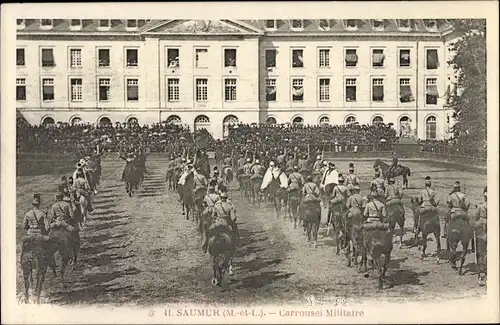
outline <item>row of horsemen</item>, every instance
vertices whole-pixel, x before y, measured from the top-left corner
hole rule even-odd
[[[284,195],[276,195],[288,202],[293,195],[301,200],[297,210],[293,212],[298,214],[306,227],[303,215],[308,208],[324,206],[329,209],[327,224],[334,223],[333,219],[340,219],[339,223],[345,225],[355,215],[360,214],[363,218],[361,230],[379,229],[381,224],[389,232],[388,210],[401,211],[404,225],[404,209],[401,189],[395,185],[395,179],[391,177],[386,178],[380,169],[376,169],[367,197],[360,194],[360,179],[355,173],[354,164],[350,162],[348,172],[345,176],[337,171],[334,163],[325,161],[319,155],[311,170],[304,170],[300,164],[291,164],[292,159],[287,161],[279,157],[276,164],[271,159],[265,168],[258,159],[247,158],[242,154],[235,165],[229,156],[224,159],[221,173],[216,165],[213,175],[209,180],[187,159],[180,158],[182,172],[178,183],[182,186],[184,177],[190,173],[194,173],[195,192],[201,188],[208,188],[207,193],[203,200],[205,208],[203,215],[213,217],[216,222],[219,217],[226,218],[235,230],[235,209],[228,199],[228,181],[227,174],[236,165],[237,171],[236,175],[243,189],[247,188],[251,180],[257,179],[261,180],[260,190],[265,191],[274,180],[279,185],[278,191]],[[447,238],[450,232],[449,225],[451,220],[462,219],[473,226],[474,232],[473,249],[476,253],[478,280],[481,285],[485,284],[486,268],[486,225],[487,211],[486,198],[487,192],[485,187],[483,192],[484,202],[480,204],[474,215],[469,218],[468,213],[471,205],[465,193],[462,192],[460,182],[455,182],[446,202],[447,210],[442,238]],[[414,213],[418,216],[414,222],[414,227],[417,232],[425,217],[435,219],[439,229],[438,205],[440,203],[436,192],[432,187],[431,179],[428,175],[425,179],[425,186],[415,199]],[[338,237],[348,236],[342,232],[346,227],[340,227]],[[344,242],[341,248],[345,249],[348,243]],[[206,242],[202,248],[206,251]],[[218,227],[212,224],[211,229]],[[469,247],[463,247],[464,252]],[[307,160],[305,155],[302,161]]]

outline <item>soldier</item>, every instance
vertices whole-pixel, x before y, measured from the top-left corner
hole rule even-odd
[[[483,287],[486,283],[487,259],[487,187],[485,187],[483,191],[484,198],[484,202],[480,204],[473,219],[475,240],[474,241],[476,246],[475,250],[477,258],[477,262],[478,284]]]
[[[394,204],[398,204],[402,206],[401,197],[402,199],[402,194],[399,188],[398,188],[394,186],[395,181],[394,178],[390,177],[388,181],[388,185],[385,190],[386,206],[388,206]]]
[[[251,174],[252,163],[251,162],[251,158],[247,158],[246,160],[246,164],[244,165],[243,170],[244,174],[246,174],[248,176],[252,175]]]
[[[213,208],[212,217],[213,221],[206,234],[206,239],[202,247],[203,250],[206,254],[208,246],[208,240],[210,236],[214,233],[215,228],[222,226],[228,226],[230,231],[233,235],[233,239],[236,245],[239,238],[236,222],[236,210],[232,203],[228,202],[228,198],[227,193],[223,192],[220,195],[220,201],[216,202]]]
[[[316,160],[313,165],[313,171],[320,172],[320,170],[322,166],[322,157],[319,155],[318,155]]]
[[[394,176],[392,175],[395,169],[397,168],[398,164],[398,159],[396,154],[394,150],[392,153],[392,157],[393,157],[392,163],[388,170],[388,172],[389,176]]]
[[[305,183],[303,175],[298,172],[299,171],[299,167],[294,165],[293,169],[293,173],[290,174],[288,178],[289,183],[289,187],[288,188],[289,192],[300,189],[303,185]]]
[[[385,183],[383,178],[381,178],[381,174],[379,170],[377,170],[376,169],[374,178],[372,181],[370,185],[371,190],[375,189],[378,193],[377,197],[378,196],[381,196],[385,194]]]
[[[49,227],[46,213],[40,209],[41,201],[39,195],[35,192],[32,203],[33,208],[26,213],[24,217],[23,224],[28,236],[39,235],[48,235]]]
[[[363,214],[365,218],[365,223],[377,222],[379,221],[383,222],[387,216],[385,206],[380,200],[377,191],[372,191],[368,197],[369,201],[366,206]]]
[[[453,186],[453,190],[450,194],[448,198],[446,203],[450,210],[445,220],[445,227],[443,239],[447,237],[448,233],[449,222],[455,218],[467,218],[467,212],[470,206],[470,204],[465,194],[461,192],[461,185],[459,181],[456,181]]]
[[[327,199],[329,199],[331,195],[333,189],[338,183],[338,173],[335,169],[335,164],[332,162],[328,162],[328,166],[326,170],[324,171],[321,183],[321,188],[323,188]]]
[[[131,152],[127,154],[126,157],[120,154],[119,152],[119,157],[127,162],[122,172],[122,176],[121,181],[125,180],[125,175],[128,170],[135,160],[135,155]]]
[[[346,212],[346,202],[349,195],[349,191],[344,184],[344,179],[342,174],[339,174],[338,181],[338,185],[333,188],[332,198],[330,202],[332,210],[337,213],[344,218]],[[342,230],[340,230],[340,236],[341,238],[344,234]],[[328,225],[330,221],[328,218]],[[329,216],[330,218],[330,213]]]
[[[359,185],[353,185],[352,188],[352,195],[348,197],[346,202],[346,206],[349,211],[351,211],[351,208],[359,208],[362,212],[363,210],[362,209],[366,206],[365,201],[361,194],[360,193],[360,189]]]
[[[93,211],[91,199],[90,194],[91,189],[89,184],[85,179],[83,173],[81,171],[77,173],[77,177],[74,181],[74,187],[76,190],[80,190],[81,194],[85,196],[86,199],[88,204],[88,211],[91,212]]]
[[[439,203],[439,199],[436,196],[436,192],[431,188],[432,184],[430,175],[425,178],[425,188],[421,190],[417,199],[418,201],[421,205],[421,212],[429,211],[433,210],[437,211],[437,207]]]
[[[59,192],[55,194],[55,202],[49,210],[48,215],[49,215],[50,225],[51,228],[64,227],[69,231],[78,231],[78,228],[73,227],[74,223],[74,216],[72,208],[68,202],[63,201],[63,194]]]
[[[239,175],[243,173],[243,170],[245,165],[245,161],[246,161],[243,153],[240,153],[239,159],[238,159],[237,163],[238,167],[237,174]]]
[[[264,168],[260,163],[259,159],[256,159],[255,162],[251,168],[250,172],[253,178],[256,174],[257,175],[263,176],[264,170],[263,170]]]
[[[359,185],[359,178],[358,176],[354,174],[354,164],[350,162],[348,171],[349,173],[346,177],[346,184],[348,185],[352,184],[353,185]]]
[[[206,178],[203,174],[200,173],[200,168],[201,167],[197,166],[196,167],[193,174],[194,174],[194,180],[195,186],[194,191],[195,191],[201,188],[205,188],[208,186],[208,182]]]

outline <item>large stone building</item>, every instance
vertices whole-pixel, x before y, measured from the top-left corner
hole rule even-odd
[[[353,123],[368,124],[380,122],[392,123],[400,134],[417,134],[420,139],[442,139],[449,136],[451,113],[447,105],[452,79],[452,70],[447,63],[450,54],[447,45],[454,30],[447,20],[410,20],[406,19],[364,20],[313,19],[303,20],[224,20],[213,21],[193,20],[97,20],[17,19],[17,109],[32,124],[61,122],[76,123],[109,123],[138,121],[141,125],[167,121],[189,125],[193,129],[205,127],[216,137],[224,136],[227,123],[271,123],[338,124]]]

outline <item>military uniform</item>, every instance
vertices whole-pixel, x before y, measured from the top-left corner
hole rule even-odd
[[[452,219],[458,217],[465,217],[469,208],[470,204],[465,194],[460,192],[461,191],[456,191],[452,193],[451,193],[448,198],[447,200],[447,204],[450,209],[450,216]]]
[[[400,200],[402,196],[400,189],[393,185],[394,184],[389,184],[385,189],[385,193],[386,203],[387,203],[394,200],[394,201],[398,201],[399,199],[399,203],[401,203]]]
[[[308,182],[306,183],[305,183],[302,189],[303,199],[304,197],[303,202],[319,202],[320,192],[320,191],[317,185],[313,182]]]
[[[304,177],[299,172],[295,171],[293,173],[289,175],[288,180],[289,180],[289,184],[288,191],[290,192],[295,190],[299,190],[305,182]]]
[[[249,162],[248,162],[244,165],[243,170],[244,174],[250,175],[251,173],[251,169],[253,165]]]
[[[353,173],[349,173],[345,178],[346,180],[346,185],[352,184],[353,185],[359,185],[360,183],[359,177]]]
[[[27,230],[27,235],[47,235],[49,227],[46,213],[37,207],[34,207],[26,213],[23,221],[24,229]]]
[[[363,214],[366,219],[365,221],[369,223],[369,222],[384,221],[387,215],[385,205],[377,199],[375,197],[373,200],[366,205],[365,209]]]
[[[49,210],[50,226],[53,227],[61,226],[66,227],[70,226],[68,230],[71,230],[71,226],[74,222],[74,213],[71,206],[68,202],[62,201],[56,201]]]
[[[86,198],[88,205],[88,206],[90,213],[93,209],[91,199],[91,189],[89,184],[84,178],[80,177],[78,177],[78,178],[74,180],[74,182],[73,186],[75,190],[80,190],[81,194]]]
[[[475,215],[473,219],[474,222],[475,240],[477,259],[478,273],[486,273],[487,267],[487,204],[488,203],[484,202],[479,205]]]
[[[420,191],[418,198],[418,202],[420,203],[423,210],[433,210],[433,208],[436,208],[439,202],[437,198],[436,197],[436,193],[432,188],[428,187],[426,187]]]
[[[194,191],[195,191],[200,188],[205,188],[208,186],[208,182],[206,178],[203,174],[197,173],[195,173],[194,176],[193,180],[194,180],[195,187]]]

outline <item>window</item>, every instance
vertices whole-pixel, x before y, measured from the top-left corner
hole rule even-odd
[[[436,20],[432,19],[425,19],[423,20],[424,22],[425,28],[429,30],[436,30],[437,28],[437,24]]]
[[[73,68],[82,66],[82,50],[80,49],[70,49],[70,66]]]
[[[399,67],[409,67],[411,62],[410,54],[410,50],[408,49],[400,49],[399,52]]]
[[[373,28],[376,30],[384,30],[384,20],[382,19],[374,19],[373,22]]]
[[[127,121],[128,124],[138,124],[138,119],[135,117],[130,117]]]
[[[273,49],[269,49],[271,50],[266,50],[265,53],[266,68],[275,68],[276,66],[276,59],[277,51]]]
[[[210,120],[207,116],[203,115],[200,115],[196,117],[194,121],[194,127],[195,131],[201,129],[207,128],[210,127]]]
[[[321,125],[325,125],[330,123],[330,120],[328,116],[324,116],[320,118],[319,123]]]
[[[236,83],[237,83],[236,79],[225,79],[225,101],[236,101]]]
[[[224,52],[224,66],[227,67],[236,67],[236,49],[225,49]]]
[[[166,121],[167,124],[171,124],[180,125],[182,122],[179,116],[175,115],[172,115],[168,117]]]
[[[304,121],[302,117],[298,116],[294,118],[293,117],[292,123],[295,125],[299,125],[303,124]]]
[[[355,116],[351,116],[353,115],[349,116],[348,116],[345,121],[346,126],[347,125],[352,124],[356,122],[356,120]]]
[[[79,19],[71,19],[70,22],[70,27],[81,27],[82,25],[82,21]]]
[[[301,49],[294,49],[296,50],[292,50],[292,67],[296,68],[300,68],[304,67],[303,56],[303,50]]]
[[[326,78],[323,78],[319,79],[319,97],[320,101],[329,101],[330,99],[330,79]]]
[[[54,100],[54,79],[42,79],[42,98],[45,102],[46,101]]]
[[[98,52],[98,66],[101,67],[109,67],[110,65],[110,50],[108,49],[99,49]]]
[[[325,31],[330,29],[330,21],[326,19],[320,19],[318,23],[318,28],[321,30],[325,30]]]
[[[354,19],[349,19],[345,20],[345,25],[346,29],[356,29],[357,27],[356,20]]]
[[[398,20],[399,28],[405,30],[410,29],[410,20],[408,19],[400,19]]]
[[[82,79],[72,79],[70,80],[71,88],[71,101],[81,101],[83,96],[82,85]]]
[[[276,20],[266,20],[266,29],[276,29]]]
[[[384,122],[383,123],[383,118],[380,116],[375,116],[372,120],[372,124],[376,125],[379,124],[383,124]]]
[[[266,100],[267,102],[272,101],[276,101],[276,90],[277,92],[276,83],[276,79],[267,79],[266,82]]]
[[[385,58],[384,51],[383,49],[373,49],[372,54],[372,66],[375,67],[383,67]]]
[[[138,79],[127,79],[127,101],[138,101],[139,99],[139,88]]]
[[[437,49],[427,49],[426,61],[427,61],[426,65],[427,69],[437,69],[439,65],[438,54]]]
[[[16,100],[26,100],[26,82],[24,78],[17,78],[16,81]]]
[[[432,116],[429,116],[426,120],[426,139],[433,140],[437,138],[437,124],[436,117]]]
[[[208,63],[207,65],[208,59],[208,49],[196,49],[195,53],[196,55],[196,67],[199,68],[204,68],[208,67]]]
[[[403,137],[406,137],[411,135],[411,121],[409,117],[408,116],[404,116],[400,118],[399,123],[399,135]]]
[[[25,66],[25,49],[23,48],[17,48],[16,51],[16,65],[19,66]]]
[[[45,28],[49,28],[53,27],[53,20],[51,19],[41,19],[40,25]]]
[[[167,98],[169,102],[172,102],[179,101],[179,96],[180,92],[179,85],[179,79],[175,78],[177,79],[168,79],[167,82],[168,87],[167,88]]]
[[[167,49],[167,59],[168,67],[171,68],[177,68],[180,66],[179,63],[179,49],[174,48],[171,48]]]
[[[75,117],[71,119],[71,125],[77,125],[82,123],[82,119],[79,117]]]
[[[127,63],[127,67],[137,67],[138,65],[138,49],[127,49],[126,52]]]
[[[266,124],[270,125],[274,125],[278,123],[277,122],[276,118],[272,117],[268,117],[266,120]]]
[[[356,79],[354,78],[349,78],[347,79],[346,80],[346,101],[349,102],[356,101]]]
[[[412,93],[410,82],[410,78],[401,78],[399,83],[400,85],[399,90],[400,94],[400,102],[403,103],[414,101],[414,97]]]
[[[99,79],[99,101],[106,101],[110,100],[110,79],[106,79],[108,78],[104,79]]]
[[[426,83],[426,104],[429,105],[436,105],[438,97],[437,80],[436,78],[427,78]]]
[[[383,101],[384,99],[384,80],[380,78],[376,78],[372,80],[372,101]]]
[[[196,79],[196,101],[207,101],[208,99],[208,79]]]
[[[356,53],[357,52],[356,49],[346,49],[346,53],[345,58],[346,67],[357,67],[358,57]]]
[[[329,67],[330,65],[330,50],[328,49],[320,49],[319,52],[319,67]]]
[[[138,20],[127,20],[127,28],[130,29],[134,29],[138,28]]]
[[[49,48],[51,49],[42,49],[42,67],[54,67],[55,65],[55,63],[53,53],[53,49]]]
[[[292,29],[302,29],[303,27],[303,20],[292,20]]]
[[[303,79],[292,79],[292,100],[295,101],[303,101],[304,97],[304,90],[303,83]]]
[[[111,20],[99,20],[99,28],[110,28],[111,26]]]

